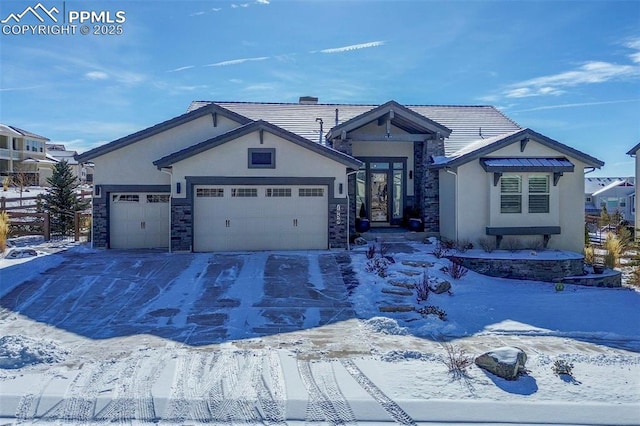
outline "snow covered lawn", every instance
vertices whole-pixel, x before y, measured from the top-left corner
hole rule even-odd
[[[269,423],[414,423],[625,424],[637,424],[640,417],[640,293],[627,289],[601,289],[570,286],[557,293],[553,284],[489,278],[471,272],[455,281],[442,268],[450,268],[449,260],[432,257],[430,244],[390,244],[392,260],[382,278],[369,270],[365,247],[358,247],[349,257],[341,251],[235,253],[231,254],[170,254],[162,252],[93,251],[85,246],[58,247],[31,244],[40,256],[23,259],[0,259],[0,417],[5,423],[26,424],[37,422],[66,423]],[[449,372],[445,364],[448,344],[473,356],[508,345],[521,348],[528,354],[527,374],[514,381],[501,380],[472,365],[459,377]],[[419,304],[412,286],[421,280],[426,267],[429,283],[451,282],[451,293],[430,294]],[[558,360],[573,365],[572,376],[554,374],[553,365]],[[447,315],[445,320],[416,311],[429,305]]]

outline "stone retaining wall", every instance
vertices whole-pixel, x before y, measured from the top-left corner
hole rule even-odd
[[[497,258],[477,258],[465,256],[456,256],[464,267],[484,275],[503,278],[555,282],[563,281],[565,277],[576,276],[584,275],[583,266],[583,258],[578,256],[574,258],[563,259]]]

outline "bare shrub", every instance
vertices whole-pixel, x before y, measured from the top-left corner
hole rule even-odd
[[[522,242],[519,238],[513,237],[512,238],[508,238],[503,240],[500,246],[509,251],[514,252],[521,250],[523,246]]]
[[[366,254],[367,259],[373,259],[375,256],[377,249],[375,244],[370,244],[368,247]]]
[[[441,242],[438,242],[434,248],[432,253],[435,257],[439,259],[444,257],[448,254],[448,250],[445,248]]]
[[[378,252],[381,257],[386,257],[390,249],[390,244],[384,241],[380,241],[378,247]]]
[[[415,285],[416,295],[417,302],[420,303],[427,300],[430,292],[429,279],[428,271],[425,269],[421,278],[421,280],[417,281]]]
[[[552,368],[554,374],[559,375],[566,375],[572,377],[573,377],[573,373],[572,370],[574,366],[573,364],[568,362],[564,360],[556,360],[553,365]]]
[[[457,280],[462,278],[468,273],[468,269],[463,266],[461,260],[456,257],[452,257],[450,264],[447,268],[446,271],[452,278]]]
[[[456,248],[456,242],[452,240],[441,240],[440,242],[444,249],[448,251],[452,250]]]
[[[534,239],[527,242],[527,247],[530,249],[537,251],[543,251],[545,250],[544,241],[539,239]]]
[[[378,276],[383,278],[387,276],[387,270],[389,265],[389,261],[383,257],[375,257],[375,258],[368,260],[365,269],[368,272],[376,273]]]
[[[458,251],[463,253],[474,248],[473,243],[467,239],[460,239],[462,240],[458,240],[456,244],[456,248]]]
[[[467,377],[467,368],[473,364],[474,358],[471,356],[463,349],[450,344],[443,344],[446,352],[446,357],[444,362],[448,369],[448,372],[453,375],[455,379]]]
[[[480,246],[486,253],[490,253],[494,251],[496,248],[496,243],[494,238],[488,237],[482,237],[480,238],[479,238],[478,242]]]
[[[421,314],[424,318],[430,315],[436,315],[440,320],[445,321],[446,321],[447,315],[445,311],[438,307],[434,305],[428,305],[424,307],[417,310],[417,312]]]

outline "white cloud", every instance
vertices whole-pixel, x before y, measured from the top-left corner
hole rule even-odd
[[[206,14],[206,12],[202,11],[198,11],[200,12],[196,12],[189,15],[190,16],[201,16]]]
[[[627,99],[623,100],[604,101],[592,102],[572,103],[552,105],[542,106],[526,109],[514,111],[510,111],[513,113],[526,112],[535,111],[556,109],[581,107],[602,105],[615,104],[634,102],[638,102],[638,99]]]
[[[223,66],[236,65],[241,64],[246,62],[257,61],[261,61],[269,59],[269,57],[256,57],[252,58],[246,58],[224,61],[206,65],[204,66],[212,67]]]
[[[212,8],[211,10],[214,12],[218,12],[222,10],[221,8]]]
[[[251,5],[248,3],[237,4],[233,3],[235,4],[231,4],[231,8],[235,8],[233,9],[240,8],[247,8]]]
[[[352,45],[342,47],[325,49],[318,51],[321,53],[339,53],[356,50],[368,48],[377,47],[384,45],[386,43],[383,41],[374,41],[370,42]],[[314,53],[316,52],[311,52]]]
[[[170,70],[166,71],[169,72],[176,72],[183,71],[189,69],[195,68],[195,66],[191,65],[187,66],[185,66],[177,68]]]
[[[104,80],[109,79],[109,75],[105,72],[99,71],[93,71],[85,73],[85,77],[91,80]]]
[[[256,4],[266,5],[270,4],[270,1],[268,0],[256,0]]]
[[[635,52],[637,53],[630,54],[629,57],[634,63],[640,63],[640,52]]]

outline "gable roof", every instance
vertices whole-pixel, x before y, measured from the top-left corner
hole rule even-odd
[[[83,162],[93,159],[142,140],[209,114],[218,113],[226,117],[243,125],[252,121],[250,119],[232,111],[226,109],[216,104],[210,104],[200,109],[191,111],[148,128],[100,146],[76,156],[77,160]]]
[[[348,155],[328,147],[321,145],[267,122],[263,120],[257,120],[249,123],[223,134],[184,149],[166,156],[153,162],[158,169],[169,166],[198,154],[226,143],[253,132],[258,131],[266,131],[304,148],[305,148],[352,168],[357,169],[361,166],[362,162]]]
[[[14,136],[16,135],[38,139],[46,141],[51,140],[45,137],[19,128],[15,126],[0,124],[0,132]]]
[[[237,102],[223,102],[215,101],[215,104],[255,120],[264,120],[312,141],[319,141],[320,125],[317,119],[323,120],[323,132],[379,107],[379,105],[363,104],[316,104]],[[450,155],[481,137],[487,138],[522,129],[521,127],[493,106],[425,105],[404,105],[403,107],[451,130],[450,134],[444,142],[446,155]],[[187,111],[192,111],[214,103],[211,101],[193,101]]]
[[[621,177],[585,177],[585,194],[592,194],[607,186],[612,183],[616,181],[627,181],[634,185],[635,181],[635,177]]]
[[[640,149],[640,143],[637,144],[630,150],[625,154],[632,156],[635,156],[637,151]]]
[[[368,124],[386,115],[391,121],[393,125],[409,133],[422,133],[427,132],[434,133],[438,132],[446,137],[451,133],[451,129],[423,116],[392,100],[371,110],[354,117],[347,121],[332,128],[328,133],[328,139],[332,139],[339,136],[342,131],[349,132]]]
[[[574,158],[586,164],[591,167],[602,167],[604,162],[586,154],[527,128],[517,131],[508,133],[491,138],[479,140],[458,151],[449,157],[443,158],[442,157],[434,159],[433,168],[456,167],[464,164],[489,154],[514,143],[529,139],[532,139],[539,143],[570,157]]]
[[[608,191],[614,188],[620,187],[620,186],[628,188],[628,193],[632,193],[635,191],[633,183],[630,182],[626,180],[618,180],[614,181],[594,192],[590,195],[596,196]]]

